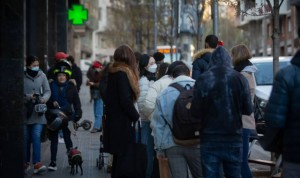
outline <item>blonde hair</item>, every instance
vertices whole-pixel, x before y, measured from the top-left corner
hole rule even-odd
[[[247,46],[243,44],[240,44],[235,46],[231,49],[232,61],[232,62],[234,66],[240,63],[250,59],[252,58],[252,56]]]

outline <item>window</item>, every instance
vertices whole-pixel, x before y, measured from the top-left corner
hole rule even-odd
[[[102,13],[101,15],[102,11],[102,8],[100,6],[99,11],[99,21],[101,21],[102,17]]]
[[[273,81],[273,61],[269,61],[271,62],[257,62],[253,64],[258,68],[257,72],[254,73],[255,79],[258,86],[261,85],[272,85]],[[289,65],[291,63],[288,61],[280,61],[279,63],[279,67],[280,69]]]

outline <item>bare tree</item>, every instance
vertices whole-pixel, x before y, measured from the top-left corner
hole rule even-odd
[[[273,48],[272,46],[273,58],[273,73],[276,74],[279,69],[279,65],[280,45],[280,38],[279,40],[280,34],[280,23],[279,25],[280,13],[279,15],[280,8],[284,0],[273,0],[273,7],[270,0],[266,0],[267,4],[263,4],[263,3],[257,6],[256,5],[258,4],[253,4],[253,1],[245,0],[244,0],[246,9],[242,10],[240,8],[240,0],[234,1],[230,1],[222,0],[226,3],[231,6],[235,7],[238,14],[238,15],[247,16],[247,15],[254,16],[258,16],[267,15],[263,13],[267,13],[271,15],[272,19],[272,30],[273,28],[272,34]]]

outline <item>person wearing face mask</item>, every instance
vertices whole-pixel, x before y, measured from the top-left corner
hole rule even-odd
[[[101,132],[102,130],[102,126],[103,106],[103,101],[100,94],[100,87],[99,85],[102,78],[102,72],[101,72],[103,68],[102,64],[98,61],[94,61],[94,62],[90,69],[88,70],[87,75],[88,79],[87,84],[87,86],[90,86],[90,90],[91,98],[94,102],[94,117],[95,119],[93,128],[91,131],[91,133]]]
[[[50,97],[51,93],[48,81],[46,76],[39,68],[39,59],[35,56],[28,56],[26,59],[26,70],[24,73],[24,102],[26,110],[25,115],[26,119],[25,120],[24,135],[25,143],[24,147],[25,149],[25,174],[31,168],[30,164],[31,160],[34,167],[34,173],[40,173],[46,171],[46,167],[41,162],[41,136],[43,127],[46,123],[46,119],[44,113],[39,113],[34,110],[34,103],[38,103],[45,104]],[[31,158],[31,144],[32,146],[32,161]]]
[[[157,66],[155,62],[154,58],[146,54],[142,54],[139,59],[139,69],[140,77],[139,81],[140,95],[137,101],[138,108],[140,115],[142,123],[142,135],[141,142],[147,146],[147,163],[146,178],[151,178],[152,173],[153,169],[154,149],[153,137],[151,135],[150,122],[148,118],[144,115],[143,116],[144,107],[144,103],[145,97],[150,87],[154,82],[156,78],[155,77]]]

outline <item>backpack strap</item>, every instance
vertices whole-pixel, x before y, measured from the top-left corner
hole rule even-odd
[[[180,92],[184,91],[185,89],[183,86],[177,83],[173,83],[168,86],[170,86],[176,89]]]
[[[194,88],[189,84],[186,84],[184,87],[181,85],[177,83],[173,83],[168,86],[170,86],[176,89],[180,92],[184,91],[185,89],[186,91],[186,87],[189,87],[190,89]]]

